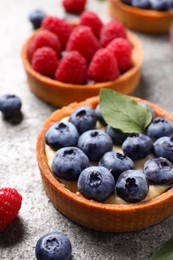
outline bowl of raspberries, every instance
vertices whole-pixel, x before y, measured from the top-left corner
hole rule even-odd
[[[135,35],[127,30],[118,20],[111,20],[107,23],[103,23],[97,14],[91,11],[86,10],[81,13],[77,23],[71,22],[52,16],[46,16],[42,21],[40,29],[35,31],[25,42],[22,49],[22,58],[29,85],[33,93],[43,100],[55,106],[60,107],[75,102],[79,102],[89,97],[98,95],[101,88],[107,88],[115,90],[124,94],[129,94],[133,92],[139,83],[143,58],[143,53],[141,43]]]
[[[158,0],[160,1],[153,0],[109,0],[109,12],[111,16],[120,21],[128,28],[134,30],[141,32],[159,34],[164,33],[168,33],[172,23],[173,17],[173,0]]]

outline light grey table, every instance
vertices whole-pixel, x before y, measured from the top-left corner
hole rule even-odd
[[[31,25],[28,20],[29,13],[37,8],[41,8],[51,15],[57,15],[61,17],[64,15],[60,0],[0,0],[0,95],[7,93],[14,93],[21,97],[23,104],[22,110],[25,117],[20,125],[12,126],[0,118],[0,187],[14,187],[23,195],[23,201],[19,216],[9,228],[5,232],[0,235],[0,259],[7,260],[30,260],[35,259],[34,251],[36,242],[39,237],[49,231],[58,230],[63,232],[69,236],[73,246],[73,260],[146,260],[157,246],[173,236],[173,215],[161,223],[146,230],[129,233],[107,233],[95,232],[81,227],[73,223],[60,214],[52,205],[44,192],[36,160],[35,149],[37,135],[45,119],[50,115],[54,108],[46,104],[33,95],[30,91],[27,84],[25,75],[20,56],[21,48],[22,44],[32,31]],[[142,77],[138,89],[134,94],[147,99],[161,106],[171,112],[173,112],[173,96],[172,92],[173,84],[173,63],[172,50],[170,45],[168,36],[155,36],[138,34],[143,44],[145,59],[144,58]],[[89,0],[88,9],[93,10],[99,13],[104,21],[109,19],[107,12],[106,2],[100,2],[96,0]]]

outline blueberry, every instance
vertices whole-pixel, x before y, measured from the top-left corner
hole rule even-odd
[[[154,153],[156,157],[161,157],[165,158],[171,162],[173,163],[173,137],[169,137],[165,136],[166,137],[162,137],[156,140],[153,145],[154,147]]]
[[[160,117],[156,117],[148,127],[147,130],[147,135],[154,140],[155,140],[161,137],[166,136],[172,136],[173,134],[173,123],[168,120],[164,118]]]
[[[48,144],[52,149],[56,151],[57,150],[60,148],[70,146],[75,146],[77,143],[79,135],[78,132],[76,128],[72,123],[68,122],[64,123],[65,122],[57,122],[59,123],[54,123],[48,130],[46,133],[45,138],[46,144]]]
[[[91,108],[87,107],[80,107],[73,112],[69,118],[69,122],[73,123],[76,127],[80,135],[81,134],[88,130],[94,129],[95,128],[97,119],[95,111]]]
[[[146,161],[144,165],[144,173],[148,179],[148,180],[154,184],[165,185],[172,185],[173,183],[173,166],[171,162],[164,158],[161,157],[152,159]]]
[[[150,8],[150,4],[149,0],[132,0],[131,3],[131,5],[137,8],[145,9],[149,9]]]
[[[88,158],[79,148],[75,147],[64,147],[66,148],[62,148],[57,151],[53,159],[51,167],[53,172],[56,177],[68,180],[76,180],[81,172],[82,172],[82,170],[89,166],[89,160]]]
[[[109,170],[103,167],[99,166],[91,166],[82,171],[79,177],[77,185],[79,191],[84,197],[89,199],[93,199],[97,201],[103,201],[114,191],[115,187],[115,182],[113,176],[109,171]]]
[[[36,258],[38,260],[67,260],[71,259],[72,249],[71,243],[68,237],[62,233],[60,232],[54,231],[56,232],[53,232],[46,234],[40,238],[39,239],[36,244],[35,252]]]
[[[169,0],[169,7],[172,8],[173,8],[173,0]]]
[[[147,179],[143,172],[138,170],[127,170],[120,174],[120,175],[116,183],[116,189],[117,195],[127,202],[132,203],[139,202],[145,199],[148,193],[148,190],[149,188]]]
[[[95,110],[95,114],[96,112],[97,119],[100,123],[105,125],[106,123],[103,117],[102,116],[101,110],[100,109],[100,105],[98,104]]]
[[[109,125],[108,124],[105,130],[106,133],[110,136],[112,140],[114,145],[122,145],[122,144],[129,135],[128,133],[124,133],[118,130],[113,128]]]
[[[98,161],[103,154],[107,152],[112,150],[113,146],[113,144],[111,138],[107,134],[100,130],[89,130],[81,135],[79,138],[78,142],[78,146],[88,157],[91,161]]]
[[[119,176],[122,172],[130,169],[134,169],[135,168],[134,163],[130,158],[125,155],[119,153],[111,152],[106,152],[101,158],[99,162],[99,165],[104,167],[108,169],[114,177],[114,178],[116,182]]]
[[[3,114],[5,118],[8,118],[13,117],[19,114],[20,114],[22,103],[19,97],[15,95],[11,94],[7,94],[0,97],[0,110]]]
[[[150,152],[153,146],[151,139],[147,136],[143,134],[133,134],[129,136],[128,136],[126,140],[124,141],[122,145],[122,149],[125,155],[126,155],[132,159],[132,160],[136,160],[141,159],[148,155]]]
[[[33,26],[33,29],[37,29],[41,27],[42,20],[46,17],[46,13],[42,10],[36,9],[38,10],[34,10],[29,16],[29,19]]]
[[[170,7],[169,2],[168,0],[150,0],[151,8],[158,11],[165,11],[169,10]]]
[[[132,0],[121,0],[124,4],[131,5]]]

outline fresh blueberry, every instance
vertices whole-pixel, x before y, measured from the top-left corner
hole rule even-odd
[[[150,152],[153,146],[151,139],[147,136],[143,134],[133,134],[129,136],[128,136],[126,140],[124,141],[122,145],[122,149],[125,155],[126,155],[132,159],[132,160],[136,160],[141,159],[148,155]]]
[[[150,4],[149,0],[132,0],[131,3],[131,5],[137,8],[145,9],[149,9],[150,8]]]
[[[101,158],[99,162],[99,165],[104,167],[108,169],[114,177],[115,181],[116,182],[120,174],[125,171],[130,169],[134,169],[135,168],[134,163],[130,158],[125,155],[119,153],[111,152],[106,152]]]
[[[86,107],[80,107],[73,112],[69,118],[69,122],[73,123],[76,127],[79,133],[80,134],[81,134],[88,130],[94,129],[96,125],[97,117],[95,112],[92,108]]]
[[[165,11],[169,10],[170,7],[169,2],[168,0],[150,0],[151,8],[158,11]]]
[[[105,125],[106,123],[103,117],[102,116],[101,110],[100,109],[100,105],[98,104],[95,110],[97,118],[100,123]]]
[[[11,94],[7,94],[0,97],[0,110],[3,114],[5,118],[8,118],[13,117],[19,114],[20,114],[22,103],[19,97],[15,95]]]
[[[166,136],[172,136],[173,134],[173,123],[168,120],[164,118],[160,117],[156,117],[148,127],[147,130],[147,134],[151,139],[155,140],[161,137]]]
[[[116,191],[118,196],[124,200],[130,203],[140,202],[141,201],[145,199],[148,193],[148,190],[149,188],[147,179],[143,172],[138,170],[127,170],[120,174],[120,175],[116,183]]]
[[[156,157],[161,157],[165,158],[171,162],[173,163],[173,137],[169,137],[165,136],[163,137],[162,137],[156,140],[153,145],[154,147],[154,153]]]
[[[77,185],[79,191],[84,197],[89,199],[93,199],[97,201],[103,201],[114,191],[115,187],[115,182],[113,176],[109,171],[109,170],[103,167],[99,166],[91,166],[82,171],[79,177]]]
[[[172,163],[165,158],[160,157],[158,158],[151,159],[146,161],[144,165],[144,173],[148,179],[148,180],[154,184],[165,185],[172,185],[173,183],[173,167]]]
[[[132,0],[121,0],[124,4],[131,5]]]
[[[71,123],[69,122],[63,123],[65,122],[57,122],[59,123],[54,123],[48,130],[46,133],[45,138],[46,144],[50,146],[52,149],[56,151],[57,150],[60,148],[70,146],[75,146],[77,143],[79,135],[77,130],[75,126]]]
[[[78,140],[78,147],[88,156],[89,160],[94,161],[98,161],[104,153],[105,153],[112,150],[113,146],[113,144],[111,138],[104,132],[100,130],[89,130],[81,135]]]
[[[109,125],[108,124],[105,130],[106,133],[110,136],[112,140],[114,145],[122,145],[122,144],[129,135],[128,133],[124,133],[118,130],[113,128]]]
[[[55,231],[55,232],[48,233],[43,236],[37,241],[35,251],[36,259],[39,260],[67,260],[71,259],[72,250],[72,246],[70,241],[68,237],[64,234],[60,232]]]
[[[172,8],[173,8],[173,0],[169,0],[169,7]]]
[[[38,10],[34,10],[29,16],[29,19],[33,26],[33,29],[37,29],[40,28],[42,21],[46,16],[46,14],[43,10],[37,9]]]
[[[68,180],[76,180],[81,172],[87,167],[89,166],[89,160],[88,158],[79,148],[75,147],[64,147],[66,148],[62,148],[57,151],[53,159],[51,167],[54,174],[57,178],[60,178]]]

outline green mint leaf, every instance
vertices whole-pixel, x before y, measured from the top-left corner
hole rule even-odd
[[[155,249],[154,253],[152,255],[149,260],[172,260],[173,258],[173,239],[170,240],[161,245],[159,248]]]
[[[152,117],[152,115],[150,111],[136,102],[131,99],[127,96],[121,94],[112,90],[108,89],[102,89],[100,92],[100,107],[102,115],[107,124],[109,124],[111,127],[121,131],[125,133],[145,133],[147,126],[151,123]]]

